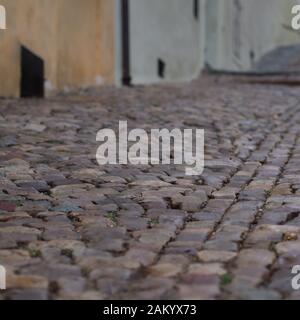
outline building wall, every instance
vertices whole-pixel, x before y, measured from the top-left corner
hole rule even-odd
[[[299,3],[299,0],[199,0],[199,19],[194,18],[194,0],[130,0],[131,75],[134,84],[144,84],[165,81],[186,81],[198,77],[206,62],[216,69],[239,70],[247,70],[263,55],[278,46],[299,42],[299,35],[285,27],[290,25],[292,5]],[[122,74],[121,66],[120,7],[121,0],[0,0],[7,10],[7,30],[0,30],[0,96],[20,96],[20,44],[24,45],[45,60],[45,86],[47,95],[66,89],[99,85],[119,82]],[[165,77],[161,78],[158,74],[158,58],[165,62]]]
[[[205,19],[204,5],[205,1],[199,0],[199,17],[197,21],[194,17],[194,0],[130,0],[130,20],[131,54],[131,73],[133,84],[160,82],[161,81],[183,81],[192,79],[198,76],[203,66],[204,57]],[[158,59],[162,60],[166,63],[165,72],[165,78],[161,79],[158,75]]]
[[[208,0],[206,10],[207,14],[206,19],[206,60],[214,69],[241,70],[245,70],[250,69],[254,62],[260,59],[263,55],[277,47],[290,44],[299,43],[299,35],[287,28],[291,23],[291,9],[293,5],[298,3],[299,0]]]
[[[107,83],[112,83],[114,79],[114,12],[113,1],[101,0],[59,0],[59,13],[58,52],[58,88],[66,87],[99,85]]]
[[[114,78],[114,1],[98,0],[1,0],[1,4],[6,8],[7,22],[7,30],[0,30],[0,96],[19,96],[20,88],[20,44],[24,45],[41,57],[45,62],[45,86],[47,95],[63,89],[99,85],[105,83],[112,83]]]

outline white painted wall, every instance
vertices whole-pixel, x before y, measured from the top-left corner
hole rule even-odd
[[[237,70],[245,70],[250,69],[254,60],[259,60],[263,55],[277,47],[296,43],[300,43],[300,37],[293,31],[285,27],[291,25],[291,7],[300,2],[297,0],[207,0],[206,17],[206,60],[214,69]]]
[[[199,0],[200,10],[199,20],[195,19],[193,13],[194,0],[130,0],[131,75],[133,84],[147,84],[165,81],[169,82],[188,81],[198,77],[206,62],[215,69],[230,70],[249,70],[262,56],[279,46],[300,43],[300,35],[288,28],[291,24],[291,9],[293,5],[299,4],[300,0]],[[157,71],[157,59],[162,59],[166,64],[166,71],[164,79],[159,78]]]
[[[205,18],[205,0],[199,0],[199,20],[194,19],[194,0],[130,0],[130,25],[131,47],[131,72],[133,84],[141,84],[165,81],[183,81],[190,80],[198,76],[203,66],[204,58]],[[165,79],[158,78],[157,69],[157,59],[162,59],[166,64]]]

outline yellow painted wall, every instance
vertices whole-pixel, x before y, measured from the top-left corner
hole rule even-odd
[[[46,93],[50,94],[55,91],[70,88],[91,86],[114,82],[114,0],[0,0],[1,5],[5,6],[7,14],[7,30],[0,30],[0,96],[19,96],[20,70],[20,44],[24,45],[44,59],[45,63]]]

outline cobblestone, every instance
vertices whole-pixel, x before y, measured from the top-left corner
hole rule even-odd
[[[45,100],[0,100],[0,264],[6,266],[8,273],[8,290],[1,293],[1,299],[249,299],[299,299],[299,295],[291,287],[291,267],[300,263],[300,172],[300,114],[299,107],[300,95],[297,87],[251,84],[237,78],[205,76],[189,84],[124,88],[89,89]],[[97,146],[95,139],[98,130],[105,127],[117,128],[119,120],[128,120],[128,128],[196,128],[205,129],[205,170],[201,176],[186,176],[182,165],[116,165],[98,166],[95,157]]]

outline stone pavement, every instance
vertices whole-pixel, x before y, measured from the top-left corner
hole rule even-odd
[[[90,90],[47,100],[0,100],[0,263],[7,268],[8,290],[0,293],[2,299],[238,299],[299,299],[300,293],[291,288],[291,267],[300,263],[300,180],[300,88],[280,85],[248,84],[239,79],[206,77],[189,84],[130,88]],[[127,120],[130,128],[205,128],[205,170],[202,176],[185,177],[184,166],[98,166],[95,159],[97,144],[95,139],[98,129],[118,126],[118,120]]]

